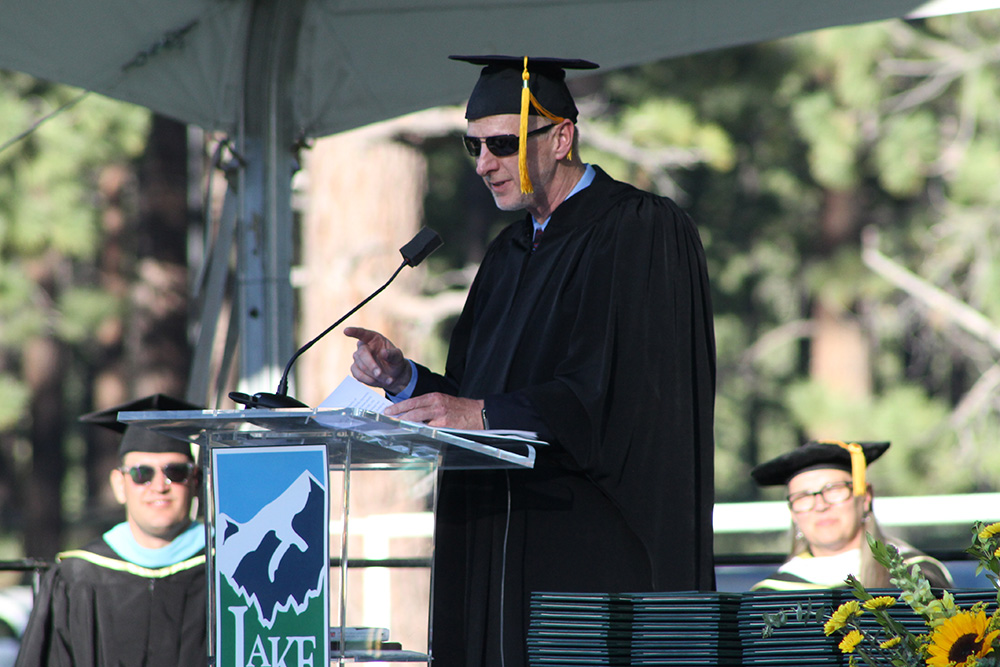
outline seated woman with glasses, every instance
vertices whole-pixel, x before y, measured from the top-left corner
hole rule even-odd
[[[889,442],[846,443],[837,441],[811,441],[797,449],[755,467],[750,474],[760,486],[786,485],[794,533],[790,557],[773,575],[753,586],[750,590],[809,590],[845,587],[847,575],[852,574],[867,588],[890,588],[889,572],[873,558],[865,534],[870,534],[880,542],[895,545],[908,566],[917,565],[933,587],[953,587],[951,575],[943,564],[899,539],[888,537],[882,532],[872,513],[873,490],[865,480],[866,467],[888,449]]]

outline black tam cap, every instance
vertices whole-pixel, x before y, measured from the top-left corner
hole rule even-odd
[[[203,407],[162,394],[156,394],[107,409],[86,414],[78,418],[82,422],[96,424],[123,434],[119,448],[119,458],[130,452],[173,453],[182,453],[193,459],[190,443],[158,433],[140,426],[132,425],[118,421],[118,412],[202,410]]]
[[[881,456],[890,446],[890,442],[871,442],[851,443],[825,440],[823,441],[809,441],[796,449],[754,467],[750,474],[760,486],[784,485],[793,477],[805,471],[817,469],[839,469],[852,473],[856,495],[863,494],[865,489],[865,470],[867,466]]]
[[[535,101],[530,105],[526,113],[537,115],[551,115],[576,121],[578,113],[575,103],[565,83],[565,69],[596,69],[599,65],[585,60],[539,57],[541,58],[496,55],[488,56],[469,56],[451,55],[451,59],[466,62],[484,67],[469,99],[465,117],[470,120],[501,114],[520,114],[522,110],[523,75],[526,68],[529,79],[528,88]]]

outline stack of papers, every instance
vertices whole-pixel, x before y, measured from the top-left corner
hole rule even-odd
[[[823,630],[823,620],[796,620],[795,614],[789,614],[785,625],[775,629],[770,637],[762,637],[765,625],[764,614],[775,614],[793,609],[799,604],[804,609],[810,609],[819,614],[819,618],[825,620],[842,603],[856,598],[846,588],[814,591],[779,592],[765,591],[743,594],[739,614],[739,625],[743,648],[743,664],[750,666],[789,666],[800,667],[804,665],[819,667],[828,665],[840,667],[849,663],[838,647],[842,637],[836,634],[827,637]]]
[[[742,665],[738,620],[740,595],[732,593],[694,592],[638,594],[627,594],[632,601],[632,617],[633,637],[631,649],[633,665]]]
[[[631,606],[629,601],[618,595],[595,593],[551,593],[537,592],[532,594],[530,602],[530,621],[527,644],[530,665],[540,667],[577,667],[587,665],[626,666],[631,664]]]
[[[564,667],[587,665],[623,666],[690,665],[736,666],[742,664],[737,616],[740,595],[729,593],[678,592],[674,593],[579,594],[565,593],[533,593],[531,600],[530,624],[527,642],[530,665],[540,667]]]

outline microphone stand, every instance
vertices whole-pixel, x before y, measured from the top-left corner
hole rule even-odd
[[[385,283],[347,313],[297,350],[287,362],[275,393],[259,392],[251,396],[242,392],[229,392],[230,399],[249,408],[275,408],[308,407],[306,404],[293,397],[287,395],[290,370],[297,358],[385,289],[406,266],[416,266],[428,255],[441,245],[440,237],[432,229],[424,228],[400,250],[404,260]]]

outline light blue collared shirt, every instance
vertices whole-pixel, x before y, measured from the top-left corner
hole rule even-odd
[[[568,199],[591,184],[595,177],[596,173],[592,165],[586,164],[584,174],[564,200]],[[551,216],[540,222],[532,217],[534,231],[540,229],[544,230]]]
[[[166,546],[154,549],[142,547],[137,542],[127,521],[118,524],[104,534],[103,538],[120,557],[136,565],[148,568],[159,568],[179,563],[195,556],[205,547],[205,528],[202,522],[193,522],[189,527]]]

